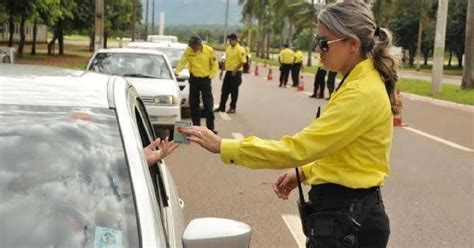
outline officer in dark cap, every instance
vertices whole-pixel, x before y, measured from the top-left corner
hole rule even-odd
[[[189,78],[190,89],[189,100],[193,125],[200,126],[201,111],[200,110],[200,99],[202,96],[204,116],[206,117],[206,122],[207,128],[216,132],[214,124],[213,101],[211,83],[211,79],[217,74],[218,66],[214,53],[213,48],[202,43],[201,37],[192,35],[190,38],[188,43],[188,47],[183,54],[176,68],[175,74],[178,74],[189,63],[190,79]]]

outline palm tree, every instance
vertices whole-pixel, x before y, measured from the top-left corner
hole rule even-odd
[[[474,63],[473,59],[474,55],[473,56],[474,51],[473,46],[474,28],[472,23],[474,22],[474,0],[469,0],[468,3],[466,21],[465,49],[465,57],[463,75],[461,89],[470,89],[474,88],[474,75],[473,63]]]

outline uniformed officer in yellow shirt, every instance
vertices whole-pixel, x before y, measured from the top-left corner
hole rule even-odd
[[[181,57],[174,74],[178,74],[188,63],[190,74],[189,84],[190,86],[189,99],[192,121],[194,126],[200,126],[201,115],[200,110],[200,99],[202,96],[203,106],[203,113],[206,118],[206,127],[216,133],[214,122],[213,104],[213,100],[211,84],[211,79],[217,74],[218,67],[213,48],[204,44],[199,36],[191,36],[188,43],[188,47]]]
[[[389,162],[393,131],[393,115],[400,112],[400,103],[395,94],[395,84],[398,79],[396,60],[391,56],[392,34],[386,29],[378,27],[369,6],[361,1],[346,1],[326,6],[318,16],[317,52],[321,54],[321,60],[327,70],[340,72],[344,78],[328,102],[322,115],[296,134],[283,136],[280,140],[266,140],[253,136],[241,140],[223,139],[202,127],[185,127],[177,130],[188,136],[189,140],[214,153],[220,153],[221,160],[227,164],[241,165],[250,168],[267,168],[280,169],[300,166],[298,173],[303,182],[312,186],[309,195],[309,213],[304,217],[307,240],[307,247],[373,247],[382,248],[387,246],[390,233],[390,227],[380,189],[390,172]],[[278,178],[273,189],[279,198],[287,199],[290,193],[298,184],[296,173],[293,169]]]
[[[296,46],[294,49],[294,59],[291,71],[292,78],[293,82],[292,87],[297,87],[299,83],[299,76],[303,63],[303,54],[299,48],[299,47]]]
[[[224,68],[226,72],[225,73],[224,79],[221,91],[221,95],[219,107],[214,110],[214,112],[224,112],[228,98],[229,94],[231,95],[230,107],[226,113],[236,113],[236,106],[238,98],[239,87],[242,82],[242,68],[246,60],[246,53],[244,48],[239,45],[238,40],[238,36],[234,33],[227,36],[230,45],[226,48],[225,55],[225,61]]]
[[[289,74],[291,69],[293,65],[294,57],[294,52],[290,49],[288,44],[284,44],[284,48],[280,53],[278,59],[280,66],[280,70],[279,87],[286,87],[287,85]]]

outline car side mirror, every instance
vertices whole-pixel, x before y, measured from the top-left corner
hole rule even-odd
[[[194,219],[189,223],[184,232],[182,239],[184,248],[206,248],[210,247],[217,248],[248,248],[250,244],[251,232],[251,227],[244,223],[233,220],[220,218],[197,218],[199,219]]]
[[[177,81],[179,82],[183,82],[189,79],[189,76],[188,75],[184,75],[180,74],[179,76],[178,74]]]

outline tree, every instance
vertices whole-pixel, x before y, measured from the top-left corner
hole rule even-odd
[[[416,8],[414,8],[410,5],[408,0],[404,0],[404,2],[398,4],[394,11],[394,15],[392,20],[390,24],[390,27],[393,31],[395,35],[395,42],[397,46],[400,46],[404,49],[408,50],[409,54],[409,63],[412,67],[414,63],[414,58],[416,50],[418,28],[419,24],[419,13]]]
[[[51,55],[53,52],[53,48],[56,41],[58,39],[59,50],[59,54],[62,55],[64,54],[64,35],[67,28],[71,26],[74,19],[74,13],[76,12],[77,2],[73,0],[60,0],[59,5],[57,9],[59,14],[54,22],[53,32],[53,36],[52,40],[48,44],[48,55]]]
[[[474,42],[474,28],[473,24],[474,20],[474,0],[469,0],[467,9],[466,22],[465,45],[465,62],[461,87],[461,89],[470,89],[474,88],[474,60],[473,62],[474,56],[474,48],[473,50]]]
[[[468,0],[457,0],[455,1],[450,1],[448,10],[449,12],[448,16],[447,29],[450,31],[446,33],[446,48],[450,53],[454,53],[456,55],[458,62],[458,67],[462,69],[462,57],[464,53],[465,49],[465,42],[459,42],[465,40],[467,15],[467,10]]]

